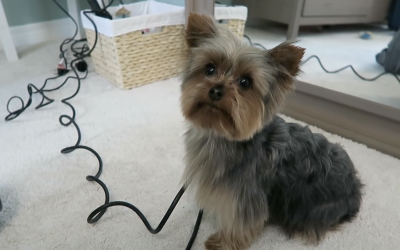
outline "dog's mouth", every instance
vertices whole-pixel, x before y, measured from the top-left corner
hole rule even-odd
[[[218,104],[210,102],[198,102],[192,106],[192,109],[188,112],[186,117],[194,124],[204,129],[211,129],[217,132],[229,137],[233,137],[235,133],[236,129],[234,119],[230,112],[228,111],[222,106]]]
[[[197,105],[199,110],[200,109],[201,109],[206,107],[207,109],[207,107],[214,111],[221,110],[217,105],[210,103],[200,103]]]
[[[227,119],[231,124],[232,127],[234,125],[233,118],[229,112],[217,105],[212,103],[202,102],[201,102],[197,104],[192,114],[197,113],[195,112],[201,111],[209,113],[214,115],[214,117],[217,116],[221,116],[221,118]]]
[[[198,103],[194,111],[194,113],[201,110],[208,109],[210,111],[215,113],[220,112],[224,114],[225,115],[230,116],[228,112],[227,112],[223,109],[219,107],[215,104],[211,103],[199,102],[201,103]]]
[[[189,113],[189,117],[198,117],[199,115],[204,117],[205,118],[209,117],[210,115],[214,117],[214,118],[217,117],[222,114],[230,117],[229,113],[225,111],[221,108],[215,104],[206,102],[200,102],[194,105],[193,105]]]

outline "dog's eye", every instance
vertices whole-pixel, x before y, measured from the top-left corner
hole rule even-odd
[[[240,79],[239,77],[239,83],[242,88],[245,89],[249,88],[251,85],[251,81],[250,79],[245,77],[241,77]]]
[[[211,64],[210,64],[206,66],[206,75],[210,76],[215,74],[216,70],[215,66]]]

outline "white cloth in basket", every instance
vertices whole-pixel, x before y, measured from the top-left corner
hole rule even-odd
[[[98,17],[93,14],[87,14],[93,20],[97,27],[98,32],[109,37],[114,37],[136,31],[172,25],[185,25],[185,8],[183,7],[159,2],[151,0],[153,1],[147,1],[124,5],[124,7],[131,12],[131,17],[127,18],[110,20],[105,18]],[[234,19],[243,20],[247,20],[247,7],[243,6],[217,6],[215,9],[215,20],[221,20]],[[81,17],[83,28],[94,30],[94,26],[81,11]],[[106,10],[115,18],[115,14],[120,7],[110,7]]]

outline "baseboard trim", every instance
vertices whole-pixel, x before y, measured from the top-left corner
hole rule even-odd
[[[284,114],[307,123],[321,128],[327,131],[366,145],[381,152],[395,157],[400,159],[400,110],[384,105],[353,96],[331,90],[307,83],[299,81],[298,80],[295,93],[289,96],[283,111]]]
[[[10,32],[16,47],[23,46],[28,46],[37,44],[49,41],[60,40],[72,37],[74,29],[73,30],[74,25],[69,18],[63,18],[65,19],[60,19],[43,22],[34,23],[25,25],[10,27]],[[0,42],[0,49],[3,49]]]

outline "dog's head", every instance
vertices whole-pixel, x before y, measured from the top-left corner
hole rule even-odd
[[[189,16],[185,36],[188,47],[188,54],[183,76],[181,102],[181,106],[184,117],[195,126],[202,129],[211,131],[231,140],[245,140],[250,138],[271,120],[282,105],[286,94],[294,89],[294,78],[299,72],[300,63],[305,50],[288,43],[283,43],[270,50],[264,50],[248,45],[232,33],[223,25],[215,22],[211,17],[193,13]]]

